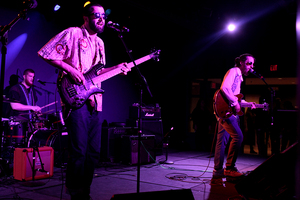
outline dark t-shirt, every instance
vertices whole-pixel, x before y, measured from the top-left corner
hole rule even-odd
[[[11,87],[8,94],[8,98],[12,100],[16,100],[20,102],[21,104],[26,105],[36,105],[36,103],[38,99],[36,94],[36,90],[32,87],[28,89],[26,89],[24,85],[20,83],[21,84],[17,84]],[[13,116],[17,116],[21,113],[29,113],[29,111],[18,111],[12,110],[10,106],[9,106],[10,108],[8,112],[7,112],[9,116],[7,117]],[[24,115],[24,117],[28,118],[28,116]]]

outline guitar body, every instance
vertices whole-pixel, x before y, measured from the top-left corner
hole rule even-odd
[[[58,85],[60,95],[64,103],[72,107],[73,108],[79,108],[83,106],[85,102],[92,94],[99,93],[105,93],[102,89],[97,87],[97,84],[96,84],[91,80],[97,76],[97,72],[104,66],[101,65],[96,65],[90,69],[84,76],[86,80],[86,82],[85,86],[76,84],[74,80],[68,75],[64,75],[61,79],[59,79],[57,83]]]
[[[241,116],[243,115],[243,112],[241,111],[237,113],[235,112],[234,108],[229,105],[229,102],[221,90],[217,90],[214,95],[214,99],[213,106],[215,113],[219,118],[223,119],[227,119],[234,114]],[[235,96],[239,97],[238,98],[239,103],[240,102],[243,96],[243,94],[239,94]]]
[[[221,90],[220,89],[215,92],[213,100],[213,108],[217,116],[222,119],[227,119],[233,115],[234,114],[241,116],[244,114],[241,109],[239,112],[236,112],[234,108],[230,106],[230,105],[228,100]],[[238,101],[241,107],[250,107],[253,105],[250,103],[241,103],[241,99],[243,98],[243,94],[237,94],[239,95],[235,95],[238,99]],[[269,109],[269,105],[266,103],[262,104],[255,104],[256,109],[257,108],[261,108],[265,111],[267,111]]]

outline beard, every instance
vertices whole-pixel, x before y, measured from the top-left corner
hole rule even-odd
[[[90,22],[92,21],[89,21],[89,25],[90,29],[96,33],[100,34],[101,33],[104,31],[104,25],[100,26],[95,25],[97,24]]]
[[[25,84],[31,87],[33,85],[33,81],[32,81],[25,79]]]

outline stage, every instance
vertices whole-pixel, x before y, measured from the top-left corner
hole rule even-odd
[[[172,160],[173,164],[162,164],[166,159],[165,149],[162,155],[156,156],[156,160],[140,166],[139,193],[143,194],[147,193],[155,196],[156,199],[171,197],[177,195],[187,195],[185,199],[194,199],[199,200],[216,199],[220,200],[224,199],[241,199],[235,187],[238,180],[227,180],[223,177],[223,184],[211,186],[210,181],[212,177],[213,163],[213,157],[210,158],[210,153],[197,151],[169,149],[167,162]],[[111,162],[99,162],[91,188],[91,196],[93,200],[110,200],[115,194],[115,199],[128,199],[130,196],[125,197],[124,194],[131,193],[137,193],[137,166],[135,165]],[[0,199],[32,199],[37,200],[41,199],[46,200],[70,199],[70,197],[66,192],[64,185],[65,177],[65,168],[54,167],[54,172],[52,177],[38,180],[34,182],[45,184],[41,186],[24,186],[24,183],[31,183],[34,181],[23,181],[14,180],[13,176],[7,177],[1,177],[0,195]],[[237,167],[242,172],[249,172],[254,170],[268,159],[268,157],[262,157],[258,155],[248,154],[246,150],[238,156]],[[191,192],[193,197],[187,197]]]

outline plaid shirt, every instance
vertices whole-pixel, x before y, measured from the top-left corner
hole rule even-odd
[[[101,38],[97,37],[92,38],[89,34],[84,25],[80,27],[71,27],[61,32],[55,36],[45,45],[38,51],[38,55],[43,58],[47,60],[60,60],[65,62],[78,70],[84,74],[93,66],[99,63],[105,64],[105,55],[104,44]],[[102,94],[91,95],[90,99],[95,98],[97,107],[96,108],[97,111],[102,111]],[[59,77],[66,73],[61,71]],[[101,87],[101,83],[98,83],[98,87]]]

